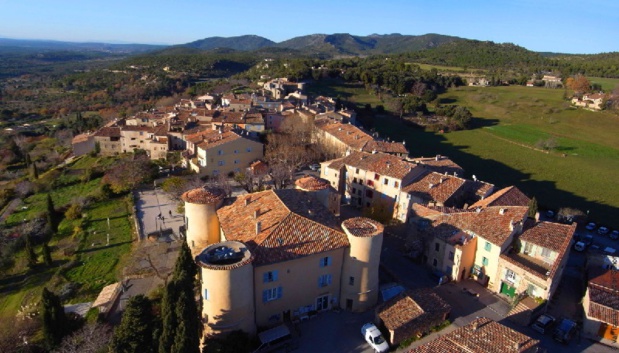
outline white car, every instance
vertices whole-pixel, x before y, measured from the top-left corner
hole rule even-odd
[[[606,227],[603,226],[598,229],[598,234],[603,235],[607,234],[609,231],[610,230]]]
[[[586,248],[586,244],[584,242],[580,241],[577,241],[574,246],[574,250],[581,252],[585,250]]]
[[[366,323],[361,327],[361,332],[365,339],[375,351],[381,353],[389,351],[389,345],[383,337],[379,329],[372,323]]]
[[[316,171],[320,170],[321,167],[320,164],[311,164],[310,166],[309,164],[309,169],[313,170],[311,171]]]

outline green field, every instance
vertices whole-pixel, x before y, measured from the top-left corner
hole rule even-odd
[[[464,168],[468,178],[474,175],[499,187],[515,185],[530,196],[536,196],[540,205],[556,209],[562,207],[573,207],[590,212],[590,219],[619,229],[619,136],[619,116],[611,111],[595,112],[573,109],[563,99],[563,90],[516,86],[504,87],[463,87],[452,89],[439,97],[443,104],[458,104],[468,107],[475,117],[473,129],[443,134],[426,132],[393,118],[375,118],[374,125],[383,137],[389,136],[397,141],[405,140],[408,148],[413,156],[447,155]],[[548,153],[535,148],[536,142],[554,138],[559,146]],[[355,102],[361,105],[370,102],[361,96],[354,96]],[[331,86],[329,91],[339,93],[339,86]],[[356,87],[366,95],[364,87]],[[352,88],[348,86],[345,92],[351,92]]]
[[[619,86],[619,78],[611,78],[593,77],[589,77],[589,81],[592,83],[597,83],[601,85],[603,90],[606,92],[608,92],[612,91],[615,87]]]
[[[60,224],[58,234],[50,242],[54,263],[51,268],[47,268],[40,257],[38,266],[32,270],[27,270],[24,252],[17,255],[15,267],[0,280],[0,319],[13,318],[23,305],[38,303],[44,285],[55,291],[59,291],[71,284],[74,288],[69,301],[75,303],[94,300],[103,287],[118,280],[120,276],[119,269],[132,248],[133,234],[130,210],[132,206],[130,198],[119,197],[93,202],[83,210],[83,217],[76,220],[64,219]],[[50,193],[57,209],[69,204],[75,197],[95,195],[102,179],[98,178],[85,183],[78,182],[59,187]],[[23,203],[29,208],[19,210],[6,219],[6,226],[17,225],[18,232],[20,222],[38,217],[45,208],[46,193],[39,193],[26,198]],[[108,159],[95,159],[85,156],[66,169],[75,174],[84,168],[110,163]],[[41,247],[36,245],[35,251],[41,255]],[[110,242],[107,246],[107,233],[110,233]]]

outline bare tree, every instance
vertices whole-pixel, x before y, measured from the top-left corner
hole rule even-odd
[[[112,329],[107,325],[99,323],[93,323],[91,324],[87,324],[81,329],[77,331],[63,340],[59,348],[58,347],[53,353],[96,353],[106,351],[106,349],[112,336]]]

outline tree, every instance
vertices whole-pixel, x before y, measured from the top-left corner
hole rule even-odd
[[[591,87],[590,81],[583,75],[578,74],[573,77],[569,77],[566,81],[566,87],[571,90],[573,90],[575,94],[582,94],[586,93],[590,91]]]
[[[31,237],[29,234],[22,234],[25,238],[25,250],[27,258],[28,266],[28,267],[32,268],[36,266],[37,262],[38,262],[36,253],[35,253]]]
[[[176,176],[172,176],[163,181],[161,185],[162,190],[168,194],[171,199],[177,202],[181,200],[181,195],[185,192],[189,190],[201,187],[204,183],[196,176],[193,176],[188,178],[184,178]]]
[[[111,351],[118,353],[130,353],[139,352],[150,353],[156,351],[156,344],[153,340],[153,326],[154,318],[152,304],[148,298],[142,295],[136,295],[130,299],[125,310],[120,324],[116,329],[110,345]]]
[[[43,333],[46,344],[50,349],[57,346],[60,343],[67,332],[68,326],[68,321],[59,297],[44,287],[42,295],[43,317]]]
[[[529,207],[528,214],[528,218],[530,218],[535,219],[538,211],[538,205],[537,201],[535,197],[534,197],[530,199],[528,206]]]
[[[60,221],[58,214],[55,209],[55,206],[50,194],[48,192],[46,202],[46,216],[51,233],[55,233],[57,232]]]
[[[199,353],[199,344],[202,326],[197,306],[194,297],[194,284],[197,273],[197,267],[191,255],[191,251],[184,241],[176,262],[172,281],[167,284],[165,290],[162,302],[162,331],[159,343],[159,352],[164,353],[175,352],[180,353],[184,352],[195,353]]]
[[[117,194],[125,193],[133,189],[139,185],[146,182],[150,182],[153,178],[156,172],[155,167],[151,162],[148,156],[144,155],[132,155],[132,156],[119,160],[116,164],[106,171],[103,180],[104,183],[109,184],[112,191]]]
[[[31,165],[30,169],[30,173],[31,179],[36,180],[40,177],[39,176],[38,170],[36,165],[37,164],[33,162]]]
[[[46,266],[51,267],[53,263],[51,255],[50,249],[47,242],[44,242],[42,247],[42,251],[44,262]]]
[[[112,330],[108,325],[99,323],[94,323],[90,324],[87,324],[81,329],[75,332],[63,340],[61,345],[53,352],[57,353],[99,353],[106,352],[112,337]]]

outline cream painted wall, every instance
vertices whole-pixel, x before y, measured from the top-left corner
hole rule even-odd
[[[316,301],[318,297],[329,295],[328,308],[339,303],[341,274],[344,252],[344,248],[338,249],[297,259],[264,266],[256,267],[254,271],[255,294],[254,298],[256,305],[256,324],[260,327],[271,326],[281,322],[285,311],[289,311],[293,320],[296,311],[299,316],[304,307],[310,306],[312,310],[316,310]],[[281,298],[266,302],[263,301],[263,291],[282,286],[282,294]],[[319,276],[331,274],[331,284],[319,288]],[[277,271],[277,280],[265,283],[264,274],[270,271]],[[331,257],[330,265],[321,267],[321,260],[326,257]]]
[[[225,144],[204,150],[199,147],[197,149],[199,161],[206,161],[206,166],[200,163],[200,175],[214,175],[216,170],[221,175],[226,175],[230,172],[236,172],[244,169],[248,167],[250,163],[263,158],[263,145],[257,142],[244,138],[240,138]],[[218,152],[221,150],[221,154]]]

